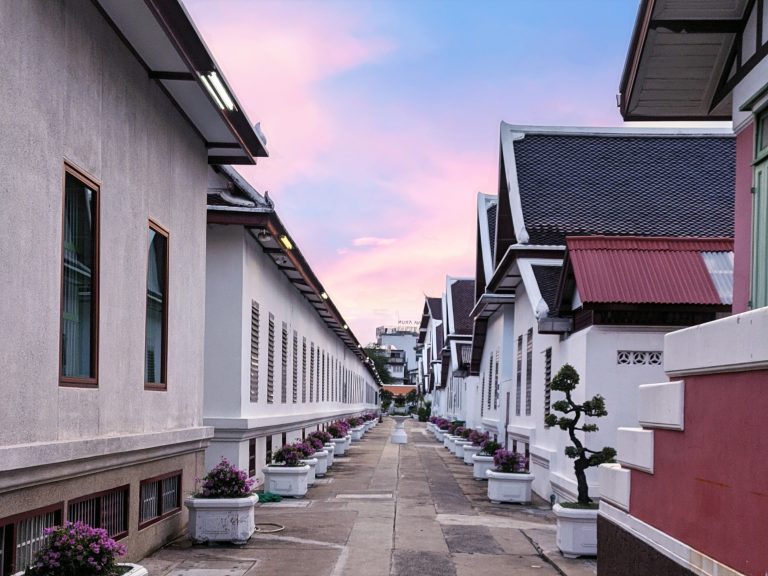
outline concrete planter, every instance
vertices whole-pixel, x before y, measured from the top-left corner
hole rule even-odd
[[[473,466],[473,477],[477,480],[487,480],[486,472],[494,469],[493,456],[491,456],[476,454],[472,456]]]
[[[278,494],[282,496],[303,497],[308,492],[308,475],[311,468],[307,465],[295,467],[290,467],[275,465],[269,465],[262,469],[265,478],[264,491]]]
[[[428,432],[434,432],[434,423],[431,422],[427,422],[426,427]]]
[[[447,431],[444,431],[436,427],[435,428],[434,432],[437,440],[442,443],[445,435]]]
[[[556,542],[563,555],[568,558],[575,558],[581,556],[595,556],[597,552],[597,522],[598,510],[565,508],[556,503],[553,510],[557,518],[557,533]]]
[[[390,442],[394,444],[406,444],[408,440],[407,434],[404,428],[404,422],[407,418],[407,416],[392,416],[395,421],[395,428],[392,433],[390,437]]]
[[[329,455],[326,450],[317,450],[313,456],[313,458],[317,460],[317,464],[315,468],[315,476],[320,478],[325,477],[328,469],[328,459]]]
[[[254,507],[258,501],[257,494],[241,498],[186,498],[184,504],[189,512],[188,532],[191,539],[199,543],[212,541],[217,542],[221,541],[242,544],[248,541],[255,529]]]
[[[334,456],[344,456],[347,446],[346,442],[346,438],[332,438],[332,442],[335,448]]]
[[[327,462],[327,467],[330,468],[333,466],[334,457],[336,448],[334,442],[330,442],[324,445],[324,450],[328,453]]]
[[[352,442],[352,438],[351,434],[349,434],[345,436],[346,448],[349,449],[351,445]]]
[[[529,473],[511,473],[499,472],[495,470],[488,470],[486,473],[488,481],[488,497],[491,502],[496,503],[506,502],[517,503],[528,503],[532,501],[531,492],[532,483],[534,479],[534,475]]]
[[[312,457],[313,458],[307,458],[299,461],[303,464],[309,466],[310,469],[307,476],[307,482],[308,486],[313,486],[315,482],[316,478],[316,468],[318,462],[316,458]]]
[[[448,449],[450,450],[453,439],[454,438],[452,434],[446,432],[446,433],[443,434],[443,446]]]
[[[365,431],[365,427],[364,426],[360,426],[358,427],[353,428],[350,430],[351,434],[351,439],[354,441],[360,441],[362,438]]]
[[[481,447],[470,443],[464,446],[464,463],[468,465],[473,465],[472,457],[480,452]]]
[[[459,440],[455,442],[455,449],[454,454],[455,452],[456,457],[463,460],[464,458],[464,453],[465,447],[472,444],[472,442],[465,440]]]

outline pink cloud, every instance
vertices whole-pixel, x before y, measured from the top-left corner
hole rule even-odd
[[[352,239],[352,245],[358,247],[370,247],[387,246],[393,244],[396,240],[392,238],[363,237]]]

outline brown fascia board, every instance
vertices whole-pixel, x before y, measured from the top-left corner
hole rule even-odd
[[[290,236],[282,222],[274,211],[243,211],[218,210],[214,207],[209,207],[207,215],[208,224],[241,225],[247,227],[264,228],[277,239],[282,235]],[[283,254],[290,260],[294,267],[301,275],[302,281],[319,295],[325,291],[298,247],[294,241],[294,248],[290,250],[284,249]],[[322,301],[330,316],[349,337],[353,343],[350,347],[359,358],[365,358],[358,340],[351,330],[342,328],[346,323],[332,300],[329,298]],[[328,320],[317,311],[323,321]],[[300,290],[299,294],[306,295]],[[335,331],[330,325],[330,330]]]
[[[178,0],[145,0],[146,4],[192,73],[200,88],[211,101],[212,106],[216,109],[235,137],[250,157],[251,163],[256,163],[252,158],[269,156],[265,145],[260,139],[243,108],[185,9]],[[234,111],[222,110],[212,100],[199,75],[215,71],[235,104]],[[233,157],[216,159],[216,163],[239,163],[249,158]],[[226,159],[238,161],[235,162],[225,162]]]
[[[566,250],[563,261],[560,279],[555,301],[557,304],[557,315],[560,316],[573,314],[571,310],[566,310],[565,298],[572,293],[575,285],[575,279],[570,258],[570,252]]]

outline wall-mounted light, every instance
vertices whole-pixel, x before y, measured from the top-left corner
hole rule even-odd
[[[226,108],[227,110],[232,111],[236,108],[233,100],[216,72],[212,71],[206,75],[200,75],[200,78],[203,84],[216,103],[222,110]]]
[[[293,249],[293,245],[289,238],[285,235],[280,235],[279,239],[281,244],[288,250],[292,250]]]
[[[324,290],[320,295],[323,300],[327,300],[329,297],[328,295]]]
[[[346,324],[344,324],[343,327],[344,330],[348,330],[348,325]]]

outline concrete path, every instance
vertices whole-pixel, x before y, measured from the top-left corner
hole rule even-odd
[[[428,435],[424,425],[412,420],[406,423],[410,443],[397,446],[388,442],[393,422],[388,419],[367,434],[362,441],[354,443],[345,457],[337,458],[327,478],[318,481],[304,499],[258,505],[255,515],[263,530],[275,529],[272,524],[284,526],[280,532],[255,534],[245,546],[193,546],[184,538],[141,561],[153,576],[523,576],[595,576],[595,560],[568,560],[561,556],[555,544],[555,520],[548,504],[538,499],[530,506],[494,504],[487,500],[486,483],[473,480],[471,470]]]

